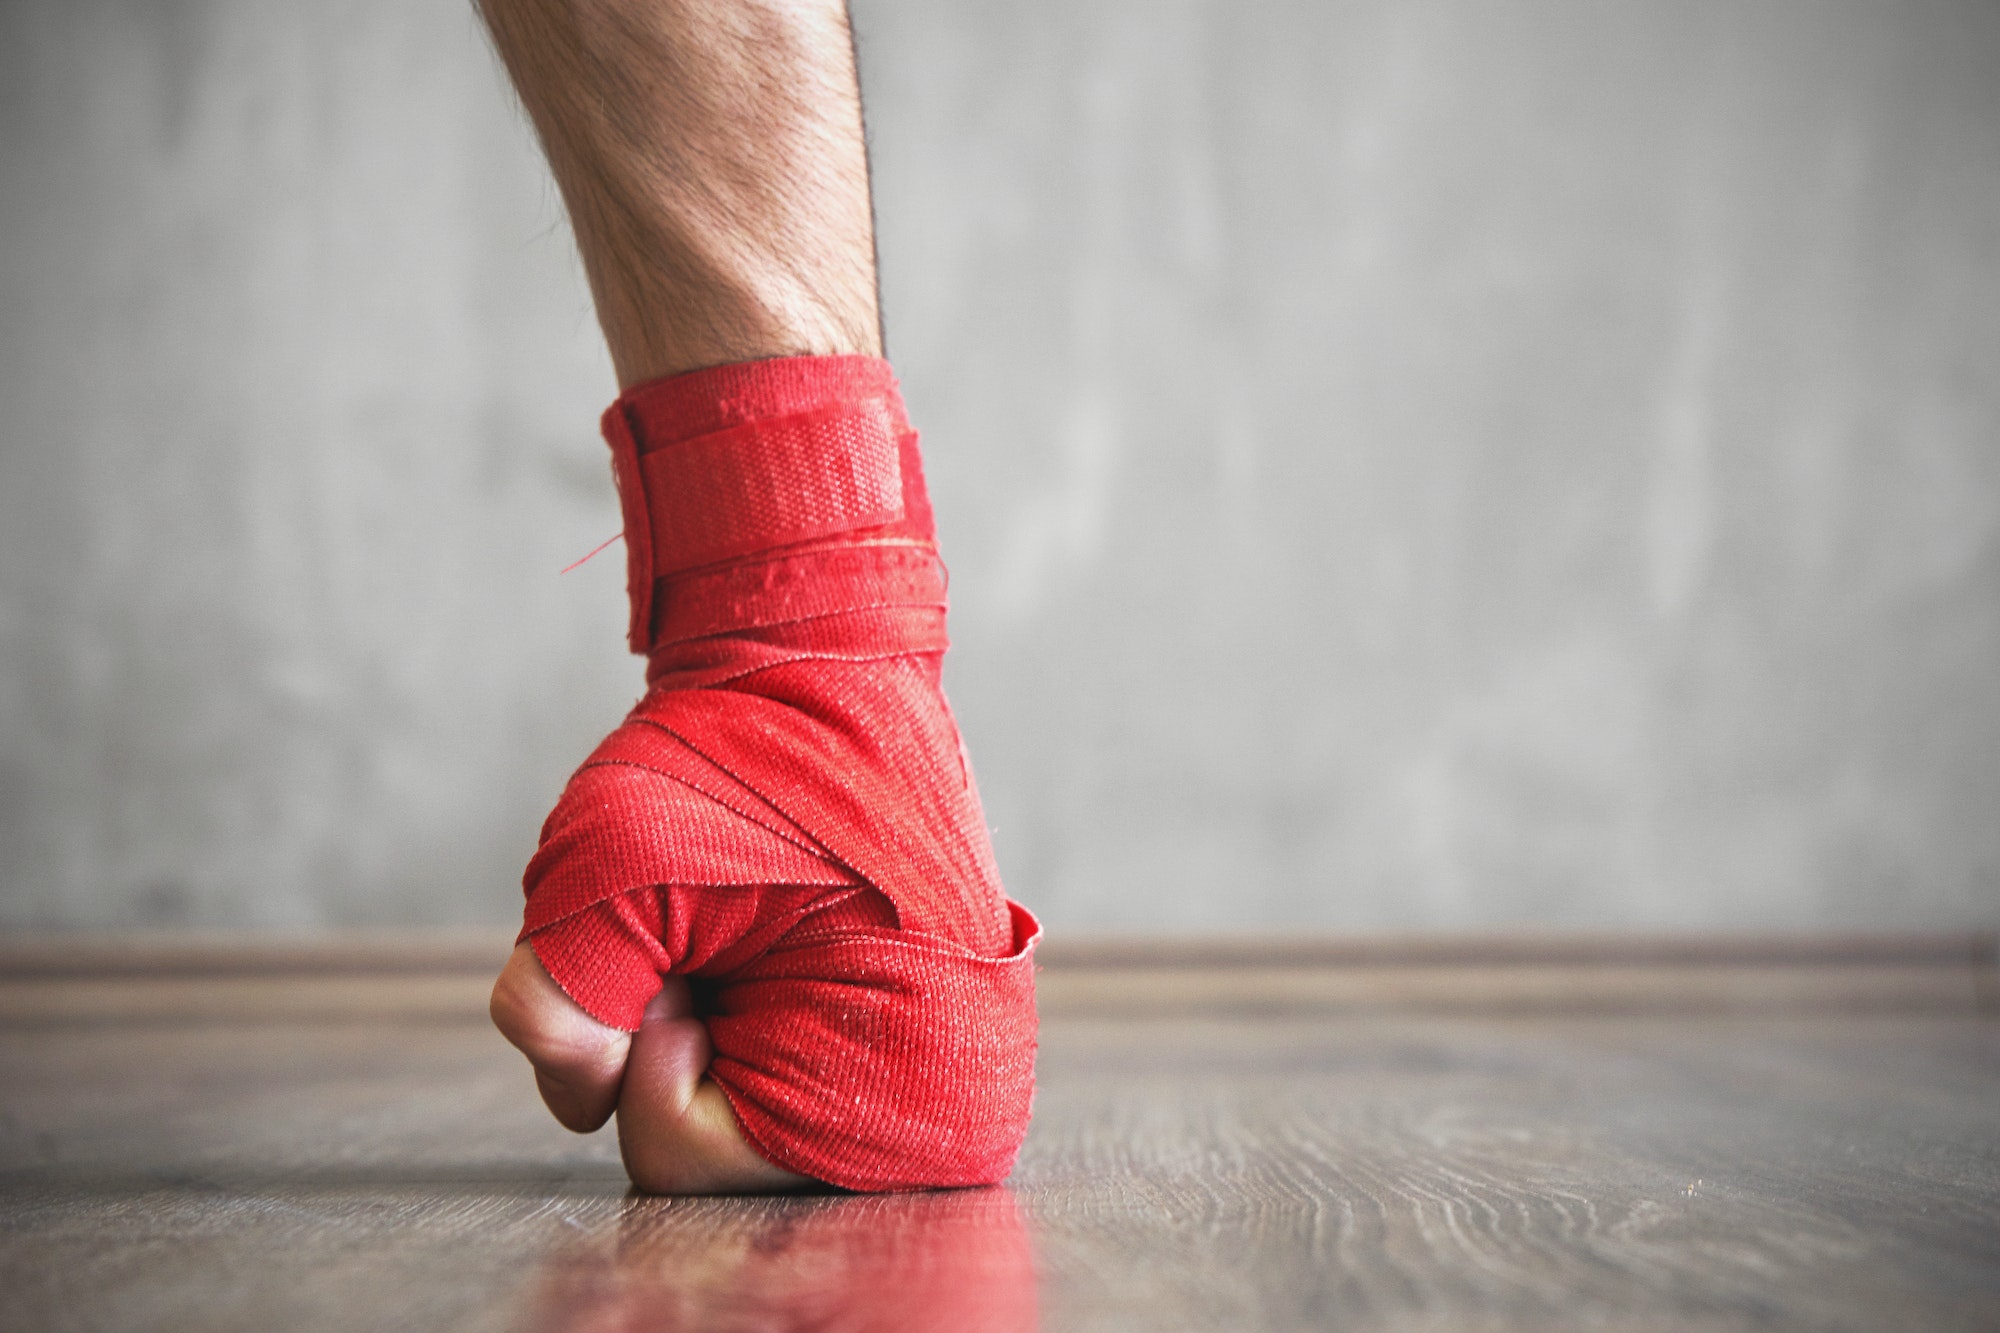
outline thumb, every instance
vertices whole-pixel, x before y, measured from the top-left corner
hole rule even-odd
[[[682,977],[668,977],[644,1010],[640,1031],[634,1034],[630,1062],[633,1091],[640,1094],[654,1116],[673,1121],[686,1114],[714,1054],[706,1024],[695,1016],[689,983]]]
[[[633,1038],[629,1065],[618,1098],[618,1129],[621,1152],[629,1175],[640,1189],[656,1193],[722,1193],[775,1191],[811,1187],[815,1182],[772,1164],[750,1145],[724,1092],[705,1076],[715,1052],[706,1024],[695,1015],[686,980],[670,976],[646,1009],[640,1030]]]

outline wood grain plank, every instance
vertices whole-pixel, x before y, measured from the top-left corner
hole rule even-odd
[[[1995,987],[1981,969],[1915,965],[1862,967],[1512,967],[1043,969],[1038,976],[1039,1005],[1044,1016],[1431,1013],[1496,1014],[1969,1014],[1995,1011]],[[357,975],[70,977],[0,980],[0,1028],[56,1024],[341,1021],[374,1017],[483,1023],[493,974],[483,970],[469,973]]]
[[[1871,932],[1818,933],[1660,932],[1601,933],[1500,930],[1471,933],[1237,936],[1054,935],[1044,942],[1037,957],[1052,969],[1265,969],[1411,967],[1839,966],[1927,965],[1993,967],[2000,961],[2000,935],[1984,931],[1909,933]]]
[[[2000,1025],[1982,1018],[1515,1018],[1317,1015],[1259,1019],[1055,1018],[1046,1024],[1036,1125],[1009,1190],[873,1199],[667,1201],[627,1198],[608,1136],[566,1136],[540,1113],[520,1059],[479,1026],[381,1021],[68,1027],[0,1032],[0,1326],[42,1328],[977,1328],[1991,1329],[2000,1313]]]
[[[1524,936],[1329,938],[1288,941],[1120,939],[1051,940],[1042,954],[1039,985],[1044,1013],[1358,1013],[1397,1010],[1440,1013],[2000,1012],[2000,976],[1990,935],[1961,933],[1917,936],[1658,937]],[[295,1020],[383,1015],[476,1019],[510,943],[505,935],[484,931],[411,932],[280,939],[241,935],[0,940],[0,1026],[51,1022]]]
[[[1258,1014],[1371,1012],[1568,1014],[1993,1013],[1996,992],[1989,969],[1958,963],[1905,964],[1491,965],[1429,966],[1141,966],[1045,968],[1038,975],[1038,995],[1044,1014]]]
[[[628,1196],[611,1137],[566,1135],[539,1108],[524,1063],[480,1019],[491,959],[468,950],[442,970],[301,945],[277,971],[266,956],[203,971],[199,955],[130,948],[94,971],[18,968],[0,986],[0,1198],[0,1328],[597,1330],[606,1328],[1309,1329],[1989,1330],[2000,1326],[2000,1019],[1965,999],[1981,965],[1947,949],[1806,956],[1551,962],[1547,953],[1485,964],[1409,951],[1391,963],[1073,956],[1047,968],[1037,1120],[1007,1189],[900,1197],[666,1201]]]
[[[0,1028],[90,1024],[289,1023],[376,1018],[484,1023],[496,969],[468,972],[362,975],[335,973],[286,977],[251,974],[208,977],[177,975],[0,979]]]
[[[1248,936],[1174,936],[1053,934],[1041,944],[1037,960],[1048,969],[1292,969],[1322,967],[1657,966],[2000,966],[2000,933],[1981,931],[1914,933],[1589,933],[1489,931],[1476,933]],[[496,971],[512,946],[513,931],[497,927],[411,927],[397,930],[286,932],[85,932],[0,935],[0,979],[87,976],[200,976],[486,972]]]
[[[0,935],[0,981],[77,978],[187,977],[205,979],[246,976],[365,975],[468,973],[496,974],[511,951],[514,931],[506,928],[413,927],[399,930],[286,932],[234,931],[188,932],[78,932]]]

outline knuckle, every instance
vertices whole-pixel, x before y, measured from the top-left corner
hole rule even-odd
[[[542,1019],[532,996],[527,993],[515,969],[510,967],[497,979],[489,1000],[489,1015],[496,1028],[513,1044],[532,1054],[533,1048],[545,1040],[547,1023]]]
[[[538,1070],[564,1081],[576,1078],[593,1081],[614,1077],[623,1066],[630,1039],[626,1034],[599,1024],[550,987],[536,984],[537,979],[511,968],[497,981],[488,1006],[493,1023],[506,1039],[525,1054]]]

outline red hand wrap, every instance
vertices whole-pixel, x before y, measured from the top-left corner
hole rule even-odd
[[[991,1183],[1007,1175],[1027,1126],[1035,1049],[1032,952],[1039,926],[1004,896],[955,724],[939,687],[946,596],[917,445],[886,362],[841,356],[749,363],[680,376],[629,390],[604,417],[625,517],[635,650],[649,653],[649,693],[569,782],[527,870],[524,938],[563,988],[599,1020],[632,1031],[664,972],[694,977],[717,1054],[710,1070],[754,1144],[777,1165],[855,1190]]]

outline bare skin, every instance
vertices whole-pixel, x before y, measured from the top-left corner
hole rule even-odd
[[[707,366],[789,355],[881,354],[872,218],[856,73],[844,0],[477,0],[496,46],[537,131],[566,204],[620,388]],[[595,1131],[616,1113],[622,1156],[636,1186],[660,1193],[758,1192],[811,1187],[814,1182],[769,1163],[748,1143],[723,1092],[704,1075],[712,1053],[705,1025],[694,1016],[685,980],[668,978],[636,1035],[601,1025],[569,999],[526,945],[517,946],[495,985],[490,1012],[501,1032],[528,1056],[544,1100],[561,1124],[579,1132]]]
[[[701,367],[784,355],[881,353],[872,214],[856,72],[844,0],[478,0],[498,50],[535,126],[564,199],[621,388]]]
[[[674,1194],[769,1192],[811,1188],[816,1182],[771,1164],[747,1142],[725,1094],[704,1075],[713,1053],[705,1024],[694,1016],[686,980],[670,977],[648,1007],[639,1033],[628,1033],[599,1023],[574,1003],[549,976],[527,944],[515,948],[493,991],[489,1012],[502,1034],[529,1057],[542,1098],[560,1123],[579,1134],[595,1131],[616,1113],[621,1154],[633,1183],[647,1192]]]

